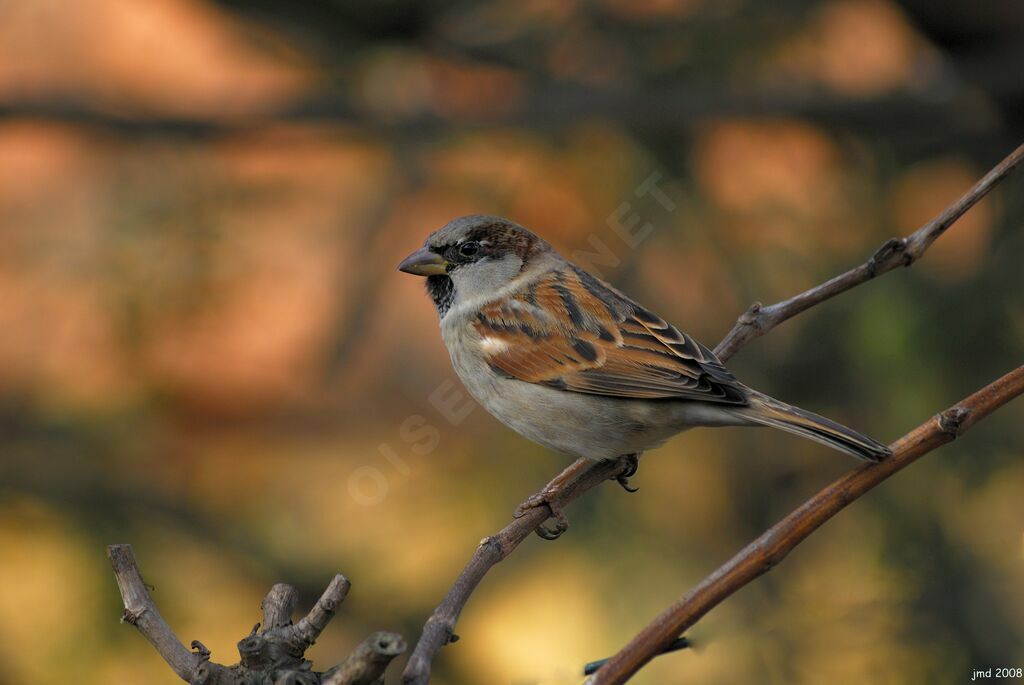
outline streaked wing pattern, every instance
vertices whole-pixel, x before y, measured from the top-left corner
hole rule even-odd
[[[568,266],[550,274],[521,292],[484,306],[473,325],[483,340],[483,350],[494,371],[528,382],[544,384],[564,390],[613,397],[655,399],[688,399],[737,405],[748,404],[745,390],[711,351],[617,291],[578,268]]]

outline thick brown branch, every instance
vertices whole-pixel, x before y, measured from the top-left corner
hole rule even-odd
[[[908,433],[892,444],[893,455],[884,461],[859,468],[833,482],[751,543],[666,610],[646,627],[588,681],[588,685],[618,685],[625,682],[645,664],[669,645],[710,610],[739,589],[780,563],[790,551],[833,516],[872,488],[921,457],[961,435],[992,412],[1024,392],[1024,366],[1021,366]]]
[[[818,304],[899,266],[906,266],[918,259],[937,238],[1016,167],[1024,157],[1024,144],[996,166],[960,198],[934,219],[907,238],[888,241],[864,264],[794,297],[767,307],[756,304],[740,317],[735,325],[714,351],[724,363],[742,347],[786,320]],[[524,516],[515,520],[495,536],[484,539],[444,599],[428,620],[403,675],[404,685],[424,685],[429,681],[432,660],[441,647],[454,640],[454,628],[463,607],[485,574],[555,512],[549,508],[529,509]],[[595,462],[580,458],[549,483],[541,492],[564,488],[567,496],[554,498],[557,507],[566,504],[602,482],[623,473],[628,467],[622,459],[615,462]]]
[[[149,641],[161,656],[181,679],[190,682],[195,677],[197,667],[204,661],[200,654],[189,651],[180,641],[160,614],[145,585],[130,545],[124,544],[117,544],[108,546],[108,554],[123,601],[124,607],[123,621],[134,625]]]
[[[749,341],[763,335],[779,324],[818,304],[898,267],[908,266],[921,257],[931,244],[967,211],[989,193],[991,189],[1012,172],[1024,157],[1024,145],[1021,145],[981,179],[961,197],[932,220],[906,238],[889,240],[865,263],[834,278],[786,300],[767,306],[756,303],[740,316],[734,326],[714,350],[724,362]]]

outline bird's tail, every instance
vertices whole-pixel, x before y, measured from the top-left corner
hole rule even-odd
[[[784,403],[755,391],[750,391],[749,405],[735,410],[738,414],[752,423],[776,428],[808,438],[866,461],[877,462],[890,455],[891,451],[880,443],[845,426],[813,413]]]

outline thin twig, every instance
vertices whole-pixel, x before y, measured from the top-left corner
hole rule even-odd
[[[203,659],[199,653],[189,651],[177,637],[161,615],[151,597],[142,577],[130,545],[117,544],[108,546],[108,554],[122,598],[124,606],[123,621],[136,627],[180,678],[188,683],[192,680]]]
[[[344,662],[324,674],[322,685],[373,685],[381,681],[387,667],[394,658],[405,652],[406,644],[399,634],[387,632],[378,632],[365,639]]]
[[[523,541],[542,525],[551,514],[547,507],[535,507],[527,510],[495,535],[483,539],[448,593],[427,621],[420,638],[403,673],[403,684],[425,685],[429,680],[432,660],[441,647],[458,639],[454,632],[455,625],[464,606],[479,583],[490,569],[505,558]],[[593,487],[622,473],[629,465],[625,459],[596,462],[586,459],[579,459],[551,482],[557,481],[571,471],[580,472],[580,476],[558,492],[553,503],[556,507],[566,505]]]
[[[767,306],[755,303],[743,314],[715,350],[716,355],[724,361],[750,341],[763,335],[781,323],[812,307],[898,267],[909,266],[921,257],[931,244],[996,185],[1012,172],[1024,157],[1024,145],[1021,145],[940,214],[909,236],[901,239],[891,239],[881,246],[867,262],[789,299]]]
[[[687,637],[680,637],[672,642],[664,649],[655,656],[659,656],[691,647],[693,645]],[[584,675],[590,675],[595,673],[608,662],[611,660],[611,657],[606,658],[587,663],[584,667],[583,672]]]
[[[721,361],[726,362],[742,347],[786,320],[841,293],[900,266],[907,266],[921,257],[930,245],[971,207],[986,195],[1024,159],[1023,144],[996,166],[960,198],[934,219],[906,238],[889,240],[864,264],[794,297],[767,307],[755,303],[741,318],[714,350]],[[428,620],[403,674],[403,685],[426,685],[429,681],[432,661],[441,647],[453,641],[455,624],[465,604],[485,574],[555,513],[548,507],[537,507],[515,520],[495,536],[485,538],[440,604]],[[581,458],[549,483],[542,492],[549,490],[551,484],[564,480],[569,471],[579,474],[564,487],[573,496],[564,498],[556,497],[556,505],[566,504],[599,484],[624,472],[629,467],[621,459],[617,462],[590,462]]]
[[[588,685],[619,685],[625,682],[643,666],[710,610],[739,589],[780,563],[790,551],[828,520],[866,492],[926,454],[962,435],[976,423],[1024,392],[1024,366],[1021,366],[909,432],[891,445],[892,456],[879,463],[866,465],[853,471],[833,482],[755,540],[652,621],[588,680]]]
[[[351,585],[347,578],[341,574],[337,574],[319,599],[307,615],[298,622],[291,630],[294,637],[300,643],[303,650],[312,645],[334,616],[336,609],[345,599],[350,589]]]

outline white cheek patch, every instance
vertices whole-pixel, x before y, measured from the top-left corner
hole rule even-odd
[[[454,287],[455,297],[454,303],[448,315],[456,314],[462,311],[471,311],[481,303],[491,301],[501,296],[503,288],[511,287],[515,279],[520,272],[523,262],[516,255],[507,255],[499,259],[484,259],[478,262],[466,264],[452,270],[450,274]]]
[[[493,337],[485,337],[481,339],[480,345],[483,351],[488,354],[495,354],[500,353],[508,349],[509,345],[506,341]]]

